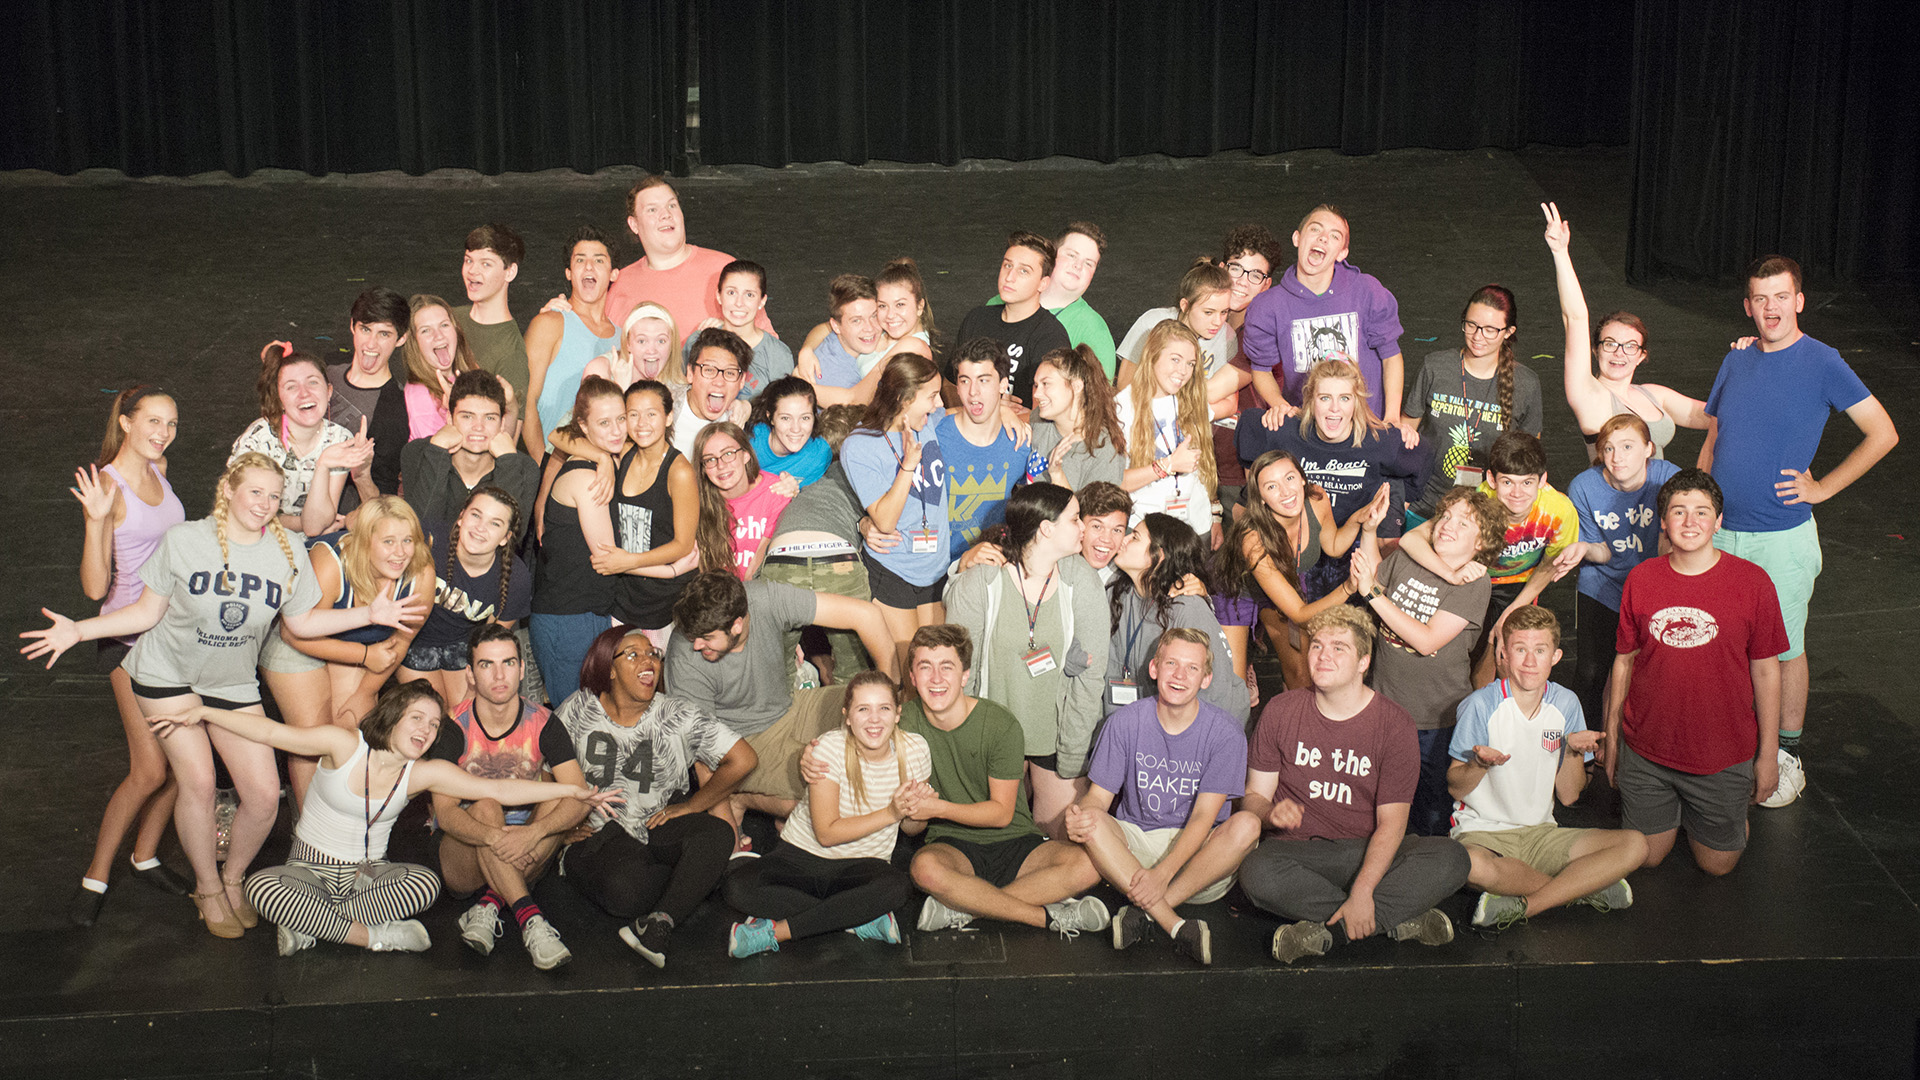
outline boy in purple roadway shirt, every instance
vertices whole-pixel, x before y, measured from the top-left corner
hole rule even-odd
[[[1206,634],[1190,628],[1173,628],[1162,634],[1148,667],[1157,694],[1123,706],[1107,719],[1091,757],[1088,792],[1065,812],[1068,838],[1085,847],[1102,876],[1131,900],[1112,921],[1115,949],[1127,949],[1157,924],[1173,939],[1175,950],[1203,964],[1210,964],[1210,930],[1202,919],[1182,919],[1174,909],[1182,902],[1211,903],[1225,894],[1240,862],[1259,840],[1260,822],[1253,814],[1230,812],[1227,802],[1243,793],[1247,746],[1242,726],[1224,711],[1198,698],[1212,680],[1211,644]]]

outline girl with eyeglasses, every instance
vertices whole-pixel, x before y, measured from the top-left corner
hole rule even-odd
[[[1501,285],[1491,283],[1473,292],[1462,314],[1463,348],[1434,351],[1426,356],[1420,370],[1406,390],[1401,412],[1408,422],[1419,421],[1419,442],[1427,447],[1432,463],[1425,491],[1418,498],[1408,495],[1414,517],[1425,521],[1441,495],[1456,484],[1458,471],[1472,460],[1482,459],[1499,435],[1512,429],[1538,436],[1544,424],[1539,376],[1515,360],[1513,340],[1517,333],[1517,305],[1512,291]]]
[[[697,469],[696,484],[699,494],[699,516],[695,534],[700,570],[704,572],[732,572],[744,581],[757,576],[782,511],[799,490],[796,480],[760,470],[748,437],[738,425],[723,419],[709,424],[699,431],[693,443]]]
[[[1664,448],[1680,426],[1704,430],[1709,426],[1704,403],[1660,384],[1634,384],[1633,377],[1648,355],[1646,326],[1636,315],[1619,310],[1601,317],[1597,330],[1589,337],[1589,310],[1570,258],[1570,224],[1561,217],[1555,203],[1541,204],[1546,220],[1545,239],[1553,257],[1565,336],[1564,380],[1566,397],[1586,442],[1590,461],[1598,462],[1601,453],[1596,434],[1609,418],[1625,413],[1640,417],[1650,432],[1656,458],[1664,458]],[[1591,360],[1598,358],[1597,376]]]

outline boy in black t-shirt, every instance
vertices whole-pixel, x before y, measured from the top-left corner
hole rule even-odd
[[[1031,406],[1034,365],[1050,350],[1072,348],[1065,326],[1042,305],[1041,296],[1050,284],[1056,253],[1053,243],[1027,230],[1011,233],[998,277],[998,295],[1003,304],[978,306],[963,319],[956,343],[963,345],[973,338],[984,337],[1000,341],[1009,359],[1011,394],[1023,408]],[[945,385],[949,402],[957,401],[957,391],[950,381]]]

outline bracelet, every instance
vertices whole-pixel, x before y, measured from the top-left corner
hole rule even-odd
[[[370,655],[370,645],[366,643],[363,643],[363,656],[362,665],[364,667]]]

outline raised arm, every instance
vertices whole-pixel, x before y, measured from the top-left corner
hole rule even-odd
[[[83,591],[89,599],[97,601],[106,599],[112,583],[113,533],[124,518],[125,511],[119,485],[102,476],[99,467],[90,465],[76,471],[74,485],[70,490],[83,507],[85,518],[84,546],[80,564],[80,575]]]
[[[167,610],[168,598],[148,587],[134,603],[110,613],[77,622],[45,608],[40,611],[52,623],[47,629],[22,632],[19,636],[30,643],[21,648],[21,653],[29,659],[47,656],[46,666],[49,670],[60,655],[81,641],[140,634],[157,625]]]
[[[1556,203],[1541,204],[1546,220],[1545,239],[1553,257],[1564,332],[1564,384],[1566,398],[1583,433],[1594,433],[1611,415],[1612,407],[1609,394],[1592,371],[1589,310],[1570,258],[1570,224],[1560,217]]]

